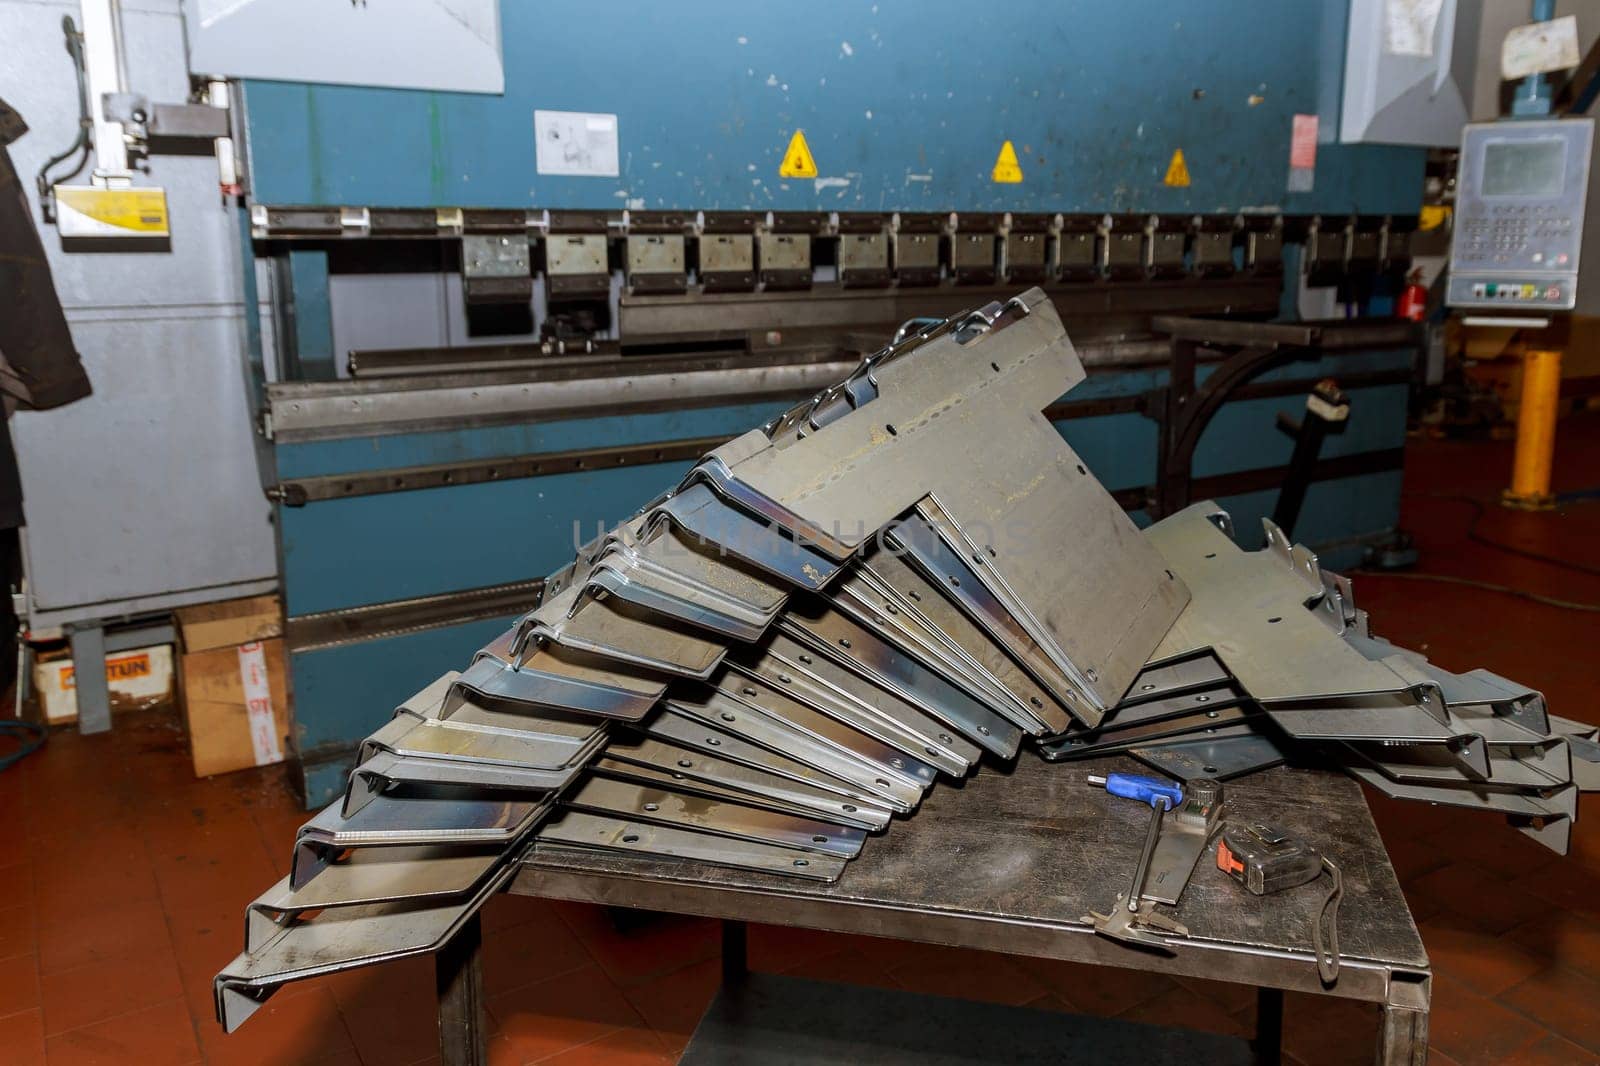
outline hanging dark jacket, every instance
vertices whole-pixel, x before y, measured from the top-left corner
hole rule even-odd
[[[38,410],[58,407],[88,395],[93,391],[71,337],[29,204],[6,147],[28,130],[20,116],[0,99],[0,352],[8,369],[0,374],[0,390],[15,397],[21,404]]]

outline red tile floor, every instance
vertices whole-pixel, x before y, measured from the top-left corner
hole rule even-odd
[[[235,1036],[225,1036],[212,1018],[210,979],[241,945],[243,905],[285,871],[293,829],[303,820],[280,768],[195,781],[176,717],[154,713],[119,718],[113,734],[86,739],[67,732],[0,778],[0,1055],[5,1063],[234,1063],[377,1064],[428,1062],[435,1054],[430,959],[414,960],[288,987]],[[1600,796],[1586,797],[1573,854],[1561,861],[1491,817],[1372,799],[1437,972],[1431,1030],[1436,1064],[1600,1062]],[[707,921],[662,919],[624,935],[596,908],[506,897],[488,905],[485,928],[485,978],[495,1063],[667,1063],[681,1050],[718,980],[718,931]],[[1254,996],[1245,988],[868,939],[761,927],[751,930],[751,964],[762,969],[1244,1033],[1253,1025]],[[1596,721],[1594,670],[1600,617],[1455,585],[1363,575],[1356,586],[1380,633],[1422,650],[1449,669],[1482,665],[1543,688],[1559,714]],[[1423,549],[1423,572],[1469,576],[1570,599],[1600,600],[1600,577],[1518,557],[1468,540],[1469,506],[1433,493],[1494,498],[1509,465],[1508,445],[1416,441],[1409,451],[1405,522]],[[1369,1061],[1377,1017],[1367,1008],[1321,997],[1290,996],[1286,1021],[1287,1052],[1305,1064]],[[1479,532],[1535,551],[1582,561],[1600,541],[1599,500],[1537,515],[1486,508]],[[1562,423],[1557,488],[1575,491],[1600,486],[1600,414]]]

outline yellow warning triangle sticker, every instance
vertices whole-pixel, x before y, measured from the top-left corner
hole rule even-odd
[[[784,154],[779,170],[780,176],[787,178],[815,178],[818,174],[818,169],[802,130],[796,129]]]
[[[1191,183],[1190,174],[1182,150],[1177,148],[1174,152],[1163,180],[1165,185],[1176,187],[1188,187]]]
[[[1014,184],[1023,182],[1023,173],[1013,143],[1009,140],[1005,140],[1001,147],[992,170],[991,176],[994,183]]]

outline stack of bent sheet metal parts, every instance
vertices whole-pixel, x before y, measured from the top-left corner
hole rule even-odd
[[[831,882],[868,839],[913,814],[939,778],[961,779],[986,758],[1004,764],[1031,738],[1047,759],[1129,752],[1181,778],[1235,776],[1305,750],[1331,759],[1388,794],[1501,811],[1554,847],[1563,849],[1578,785],[1596,783],[1595,731],[1548,716],[1538,694],[1482,671],[1457,676],[1372,636],[1346,582],[1269,527],[1265,550],[1241,551],[1216,506],[1202,503],[1140,532],[1041,412],[1086,376],[1054,309],[1038,289],[924,329],[869,357],[844,381],[707,455],[671,490],[590,542],[545,583],[542,601],[462,671],[448,673],[400,707],[364,744],[344,797],[299,830],[290,874],[247,908],[245,951],[215,979],[218,1016],[232,1030],[283,982],[438,948],[507,880],[529,843],[697,861]]]

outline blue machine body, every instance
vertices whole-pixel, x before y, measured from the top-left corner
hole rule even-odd
[[[1270,0],[1035,0],[986,9],[950,0],[828,1],[802,9],[725,0],[653,5],[604,0],[545,0],[501,5],[507,89],[498,96],[262,82],[246,83],[254,198],[263,203],[709,210],[1180,212],[1415,213],[1425,159],[1422,148],[1323,144],[1310,193],[1286,192],[1293,115],[1320,114],[1322,129],[1333,131],[1343,64],[1345,3]],[[534,109],[618,115],[620,175],[616,178],[539,175],[535,166]],[[780,178],[780,160],[795,129],[803,130],[819,170],[816,180]],[[990,176],[1003,142],[1013,142],[1024,176],[1020,184],[996,184]],[[1182,150],[1192,182],[1186,187],[1164,183],[1173,155]]]
[[[271,204],[799,211],[1414,213],[1425,160],[1421,149],[1321,144],[1311,192],[1287,192],[1292,118],[1320,112],[1322,129],[1336,129],[1345,5],[1236,0],[1023,3],[988,9],[941,0],[828,3],[807,10],[713,0],[684,6],[550,0],[501,6],[507,92],[488,96],[251,81],[244,88],[254,202]],[[290,618],[542,576],[566,563],[599,521],[620,519],[679,477],[684,464],[658,464],[278,506],[284,608]],[[509,617],[295,652],[289,661],[307,803],[319,806],[341,790],[356,744],[401,702],[503,629]],[[277,478],[348,474],[462,460],[742,433],[788,404],[767,403],[276,444]],[[1311,485],[1297,533],[1336,566],[1358,559],[1362,540],[1396,525],[1400,491],[1399,466]],[[1285,464],[1293,441],[1272,429],[1278,412],[1303,409],[1303,393],[1231,402],[1214,419],[1195,456],[1196,479]],[[534,109],[611,113],[619,117],[620,175],[558,178],[535,171]],[[1061,420],[1060,431],[1112,491],[1150,484],[1156,465],[1157,424],[1133,412]],[[1324,446],[1326,457],[1392,453],[1403,445],[1407,389],[1390,375],[1389,383],[1351,389],[1351,421]],[[325,253],[290,252],[300,364],[333,359]],[[1281,368],[1263,380],[1405,370],[1410,351],[1377,351]],[[1064,400],[1138,396],[1165,383],[1162,369],[1100,369]],[[1268,489],[1222,499],[1248,545],[1277,495]],[[779,161],[795,129],[803,130],[819,169],[816,180],[779,178]],[[1023,182],[996,184],[990,174],[1003,141],[1017,150]],[[1179,150],[1190,174],[1187,187],[1163,181]]]

